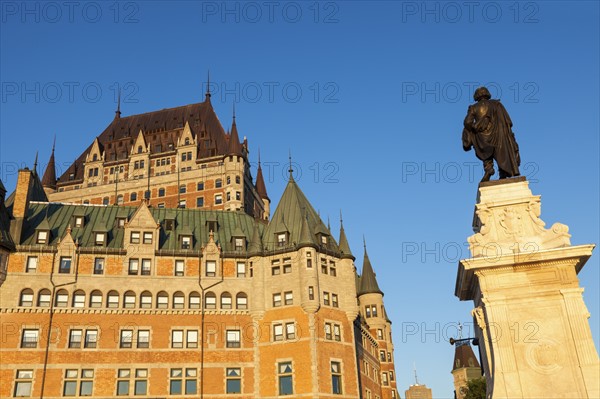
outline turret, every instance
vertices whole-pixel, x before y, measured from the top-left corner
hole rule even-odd
[[[50,158],[42,179],[41,183],[45,193],[48,195],[55,192],[57,187],[56,182],[57,182],[55,168],[55,140],[54,142]]]
[[[259,151],[258,163],[258,167],[255,187],[263,203],[264,211],[262,220],[268,220],[270,217],[270,204],[271,202],[268,196],[261,166],[260,155]]]

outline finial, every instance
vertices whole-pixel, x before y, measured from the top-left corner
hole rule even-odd
[[[290,173],[290,178],[293,178],[293,172],[292,163],[291,150],[289,150],[289,156],[288,154],[289,162],[289,168],[288,172]]]
[[[37,173],[38,157],[38,151],[36,151],[36,155],[35,157],[33,169],[34,173]]]
[[[366,252],[366,240],[364,234],[363,235],[363,243],[364,249]]]
[[[207,86],[205,96],[205,100],[209,100],[211,96],[210,89],[210,72],[208,69],[207,74]]]
[[[56,133],[54,136],[53,142],[52,153],[56,152],[55,151],[56,137]]]
[[[328,230],[331,230],[330,223],[330,219],[328,215],[327,220],[327,226]]]
[[[259,146],[258,151],[258,166],[260,169],[261,165],[260,149],[260,148]]]
[[[235,107],[235,100],[233,103],[233,123],[234,125],[236,120]]]
[[[119,87],[118,94],[117,109],[115,113],[115,119],[119,119],[121,116],[120,104],[121,102],[121,90]]]
[[[343,222],[342,211],[340,208],[340,225],[343,225]]]
[[[416,368],[416,364],[414,361],[413,366],[415,378],[415,384],[418,385],[419,385],[418,380]]]
[[[463,327],[461,323],[459,321],[458,323],[458,335],[457,339],[462,339],[462,329]]]

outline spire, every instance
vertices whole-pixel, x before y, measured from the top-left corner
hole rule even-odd
[[[366,242],[363,236],[364,246],[364,256],[362,272],[360,289],[358,293],[359,296],[364,294],[373,293],[378,293],[382,295],[384,294],[380,289],[377,282],[376,277],[369,259],[366,247]]]
[[[115,112],[115,119],[120,119],[121,115],[120,107],[121,99],[121,90],[119,87],[118,94],[118,100],[117,109]]]
[[[316,246],[313,233],[312,235],[310,229],[308,222],[308,216],[305,211],[305,214],[302,221],[302,225],[301,230],[300,239],[298,243],[299,246],[313,246],[317,247]]]
[[[56,189],[56,184],[57,178],[56,180],[55,165],[55,151],[56,135],[54,139],[51,155],[47,166],[42,179],[42,187],[47,188]]]
[[[270,201],[269,197],[268,197],[264,180],[261,166],[260,155],[260,148],[258,151],[258,167],[255,187],[261,199],[265,199]]]
[[[210,72],[208,69],[207,74],[207,86],[205,96],[205,102],[209,102],[210,104],[210,99],[211,95],[210,90]]]
[[[37,173],[38,157],[38,151],[36,151],[36,154],[33,167],[33,171],[36,175]]]
[[[233,119],[230,137],[229,138],[229,154],[241,156],[243,155],[242,148],[241,143],[240,145],[239,137],[236,124],[235,113],[235,106],[234,104],[233,113]]]
[[[290,181],[294,181],[293,175],[292,160],[291,154],[291,150],[289,150],[289,156],[288,154],[289,162],[289,171],[288,169],[289,175],[289,179]]]
[[[346,258],[354,260],[355,258],[352,253],[350,249],[343,225],[343,222],[342,213],[340,209],[340,225],[339,246],[341,254],[341,258]]]

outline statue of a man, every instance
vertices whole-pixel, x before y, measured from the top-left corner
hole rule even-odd
[[[475,104],[469,106],[468,112],[465,118],[462,139],[464,151],[468,151],[473,147],[477,156],[483,163],[485,173],[481,181],[489,181],[491,176],[495,173],[493,162],[495,158],[499,171],[500,179],[520,175],[519,170],[520,161],[519,148],[512,130],[512,122],[506,110],[499,100],[492,100],[491,95],[487,88],[481,87],[474,92]]]

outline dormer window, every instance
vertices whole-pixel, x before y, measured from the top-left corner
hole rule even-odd
[[[245,243],[245,239],[243,238],[234,238],[234,247],[236,251],[240,251],[244,249]]]
[[[97,154],[93,154],[92,159],[92,161],[97,161],[98,159],[98,158]]]
[[[188,145],[190,144],[190,140],[189,138],[185,138],[184,145]]]
[[[146,244],[152,244],[153,238],[153,233],[151,232],[144,232],[143,235],[143,243]]]
[[[164,222],[163,226],[164,230],[169,231],[173,231],[175,226],[175,220],[173,219],[165,219]]]
[[[216,220],[207,220],[206,225],[207,223],[208,231],[211,232],[216,232],[218,228],[218,224]]]
[[[125,224],[126,218],[117,218],[116,221],[116,226],[119,228],[124,228]]]
[[[71,264],[72,260],[71,257],[61,257],[60,260],[59,269],[59,273],[63,274],[67,274],[70,273],[71,269]]]
[[[276,236],[277,246],[282,247],[284,247],[286,244],[288,240],[288,233],[286,232],[282,233],[277,233]]]
[[[82,216],[75,216],[74,219],[73,224],[75,228],[80,228],[84,227],[84,222],[85,218]]]
[[[183,249],[187,250],[191,248],[192,238],[191,236],[181,236],[180,239],[181,249]]]
[[[36,240],[37,244],[48,244],[49,240],[49,231],[45,230],[41,230],[37,232],[37,238]]]
[[[321,235],[321,240],[320,238],[321,244],[326,245],[327,243],[327,236],[325,235]]]
[[[138,146],[137,151],[138,154],[141,154],[143,150],[142,146]]]
[[[70,181],[75,179],[75,175],[74,173],[70,173],[69,175],[69,179]]]
[[[104,246],[106,245],[107,237],[107,233],[101,232],[96,232],[95,235],[95,245],[98,246]]]

